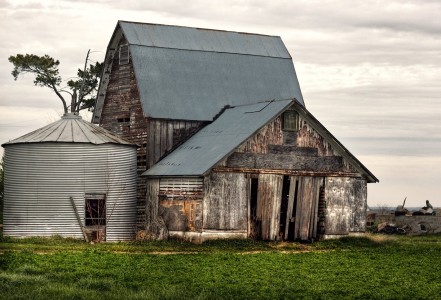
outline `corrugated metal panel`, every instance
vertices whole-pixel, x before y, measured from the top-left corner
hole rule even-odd
[[[197,51],[205,51],[244,54],[285,58],[291,58],[280,37],[264,35],[245,33],[186,27],[165,25],[140,23],[118,21],[129,44],[153,47],[170,48]]]
[[[43,142],[72,143],[80,143],[103,144],[107,143],[131,145],[131,143],[122,139],[110,132],[102,128],[81,119],[81,117],[73,114],[65,114],[61,119],[25,135],[2,145],[4,146],[21,143],[39,143]]]
[[[186,142],[147,171],[142,175],[151,176],[199,176],[203,175],[212,167],[255,133],[263,126],[278,115],[292,103],[292,100],[283,100],[235,107],[228,109],[213,122],[202,129]]]
[[[136,208],[136,148],[125,145],[106,144],[100,145],[77,143],[21,143],[5,146],[5,177],[4,220],[3,235],[17,237],[30,236],[45,236],[58,235],[69,237],[82,238],[82,234],[69,198],[72,197],[84,223],[85,193],[93,193],[106,194],[107,208],[107,241],[132,240],[135,236]]]
[[[131,46],[131,53],[144,113],[146,117],[174,119],[211,121],[225,105],[232,106],[250,104],[274,99],[278,100],[295,98],[303,105],[303,100],[293,64],[290,59],[221,53],[192,51],[135,46]]]

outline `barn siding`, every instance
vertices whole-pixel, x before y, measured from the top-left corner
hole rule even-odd
[[[199,130],[205,123],[197,121],[169,120],[150,119],[149,122],[147,150],[148,164],[148,169],[157,162],[165,155],[170,152],[173,148],[182,143]]]
[[[258,181],[258,187],[257,208],[256,215],[257,219],[261,224],[261,238],[265,240],[278,240],[279,238],[281,198],[282,194],[283,176],[279,175],[263,174],[259,174]]]
[[[236,173],[220,173],[212,172],[205,180],[203,224],[204,229],[215,230],[248,230],[248,189],[248,180],[244,174]]]
[[[300,116],[300,128],[297,133],[296,144],[299,147],[312,147],[318,149],[318,156],[338,156],[339,154],[326,139],[322,136],[304,119]],[[349,172],[356,172],[356,169],[352,166],[350,164],[346,159],[343,159],[344,171]]]
[[[279,116],[259,130],[255,135],[250,138],[239,147],[235,152],[258,153],[268,153],[268,145],[281,145],[283,142],[283,134],[281,126],[281,117]]]
[[[203,192],[203,178],[183,178],[172,178],[160,179],[158,196],[159,202],[159,208],[158,213],[162,218],[166,226],[169,231],[187,231],[200,232],[202,229],[202,214]]]
[[[326,219],[325,230],[326,235],[342,235],[347,234],[350,232],[364,232],[366,224],[366,213],[367,185],[366,180],[344,177],[338,178],[327,178],[325,182]]]
[[[157,218],[158,214],[159,187],[159,179],[153,178],[148,180],[147,179],[146,188],[147,191],[146,196],[147,194],[146,201],[146,215],[145,219],[146,225],[145,227],[147,231],[152,226],[150,225],[154,224]]]
[[[318,209],[318,205],[320,189],[323,179],[320,177],[298,177],[298,194],[296,211],[294,239],[306,240],[315,239],[317,235]]]

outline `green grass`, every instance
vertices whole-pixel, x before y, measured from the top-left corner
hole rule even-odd
[[[161,242],[90,244],[74,240],[55,238],[47,239],[35,238],[21,240],[2,238],[0,242],[0,299],[441,299],[441,235],[413,237],[384,237],[379,235],[363,238],[346,238],[338,240],[323,241],[312,244],[288,243],[268,243],[248,240],[236,241],[214,241],[197,245],[174,241]]]

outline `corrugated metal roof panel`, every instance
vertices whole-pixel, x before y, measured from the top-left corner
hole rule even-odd
[[[66,114],[59,120],[18,138],[4,144],[2,146],[21,143],[59,142],[76,143],[80,143],[103,144],[107,143],[131,145],[131,143],[102,128],[83,120],[81,117],[73,114]]]
[[[211,121],[216,114],[226,105],[234,106],[250,104],[275,99],[290,99],[295,98],[303,104],[300,88],[291,59],[222,53],[191,51],[135,46],[131,46],[130,48],[144,113],[147,117],[160,118]]]
[[[263,126],[278,115],[292,103],[292,100],[283,100],[249,105],[239,106],[227,109],[212,123],[202,129],[186,142],[147,171],[142,175],[151,176],[199,176],[204,175],[207,171],[255,133]]]
[[[119,21],[119,23],[129,44],[155,47],[181,49],[197,51],[201,51],[220,52],[242,54],[286,58],[291,58],[280,37],[264,35],[234,32],[186,27],[155,24],[140,23]]]

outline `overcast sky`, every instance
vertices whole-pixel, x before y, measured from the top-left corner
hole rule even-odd
[[[215,1],[199,0],[126,0],[122,1],[110,0],[59,0],[0,0],[0,90],[0,143],[4,143],[56,120],[62,112],[61,101],[47,89],[33,86],[33,76],[27,75],[14,82],[11,75],[12,65],[8,61],[8,56],[20,53],[47,54],[61,61],[61,74],[65,80],[75,76],[78,68],[82,67],[88,49],[92,49],[91,60],[102,61],[109,41],[118,20],[177,25],[276,35],[281,36],[293,59],[306,105],[309,111],[367,167],[381,182],[368,185],[368,205],[373,206],[387,204],[391,206],[399,205],[407,195],[407,206],[423,206],[428,198],[434,206],[441,206],[441,43],[441,0],[382,1],[364,0],[360,1],[234,0]]]

